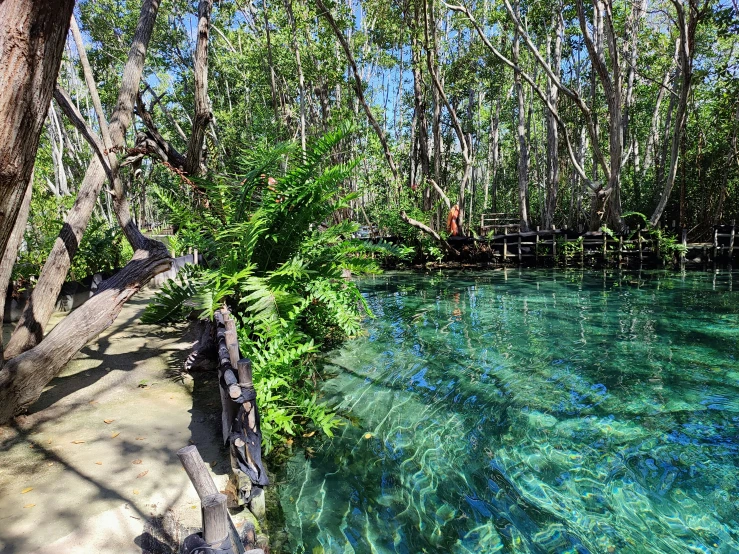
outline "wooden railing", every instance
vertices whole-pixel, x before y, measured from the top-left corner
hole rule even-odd
[[[265,497],[263,487],[269,484],[268,474],[262,460],[260,419],[252,376],[251,361],[240,357],[235,322],[227,308],[216,312],[214,317],[218,363],[218,375],[221,406],[222,439],[229,449],[230,465],[229,483],[224,494],[218,491],[208,470],[194,445],[178,450],[178,455],[200,499],[203,524],[203,532],[191,535],[183,542],[182,554],[206,554],[211,552],[265,554],[257,546],[256,530],[252,525],[237,533],[226,507],[247,508],[259,521],[265,518]]]
[[[481,215],[480,229],[479,232],[481,236],[486,236],[490,231],[494,236],[498,230],[502,231],[504,233],[515,233],[520,231],[520,219],[517,215],[502,213],[489,213]]]

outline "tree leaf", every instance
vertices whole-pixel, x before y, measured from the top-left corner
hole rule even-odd
[[[114,419],[106,419],[105,418],[104,423],[109,424],[115,421]]]
[[[29,487],[27,488],[22,490],[21,493],[21,494],[25,494],[33,490],[33,487]]]
[[[138,474],[136,478],[140,478],[143,477],[148,474],[149,471],[147,470],[144,471]]]
[[[115,432],[111,434],[111,438],[115,438],[121,433],[119,432]]]

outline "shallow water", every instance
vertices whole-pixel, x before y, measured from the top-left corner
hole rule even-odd
[[[739,553],[739,290],[739,274],[506,271],[468,274],[390,274],[360,283],[377,318],[367,321],[368,336],[349,342],[330,356],[326,371],[337,375],[323,384],[323,396],[347,419],[334,438],[317,440],[312,458],[302,451],[290,458],[279,494],[291,540],[288,552],[328,553],[599,552]]]

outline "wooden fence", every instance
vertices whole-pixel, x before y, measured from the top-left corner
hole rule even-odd
[[[219,492],[208,470],[195,446],[188,446],[178,451],[178,455],[201,501],[203,532],[186,537],[182,547],[182,554],[240,553],[253,554],[264,554],[262,549],[257,548],[256,529],[252,526],[238,534],[226,507],[249,509],[257,519],[263,520],[265,516],[265,497],[263,487],[269,484],[267,472],[262,460],[260,420],[253,383],[251,361],[240,357],[235,322],[228,310],[224,309],[216,313],[214,317],[218,363],[218,375],[221,406],[222,440],[228,445],[231,469],[226,494]]]
[[[739,248],[735,248],[736,229],[733,221],[732,225],[714,227],[712,242],[688,243],[686,229],[677,230],[679,238],[675,238],[674,231],[640,229],[626,234],[607,233],[602,231],[581,233],[566,229],[541,230],[510,233],[475,238],[463,237],[451,237],[448,242],[459,250],[467,246],[473,247],[472,257],[482,261],[491,261],[504,264],[533,265],[609,265],[621,267],[651,265],[709,266],[719,264],[731,264]]]

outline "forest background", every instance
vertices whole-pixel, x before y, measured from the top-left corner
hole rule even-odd
[[[408,253],[400,247],[363,245],[350,238],[369,229],[397,237],[429,259],[443,256],[439,243],[406,222],[419,222],[442,235],[449,206],[459,204],[462,232],[473,235],[484,212],[516,214],[522,228],[623,229],[674,220],[693,240],[708,236],[713,225],[734,219],[739,209],[739,6],[735,0],[534,1],[486,0],[455,4],[434,0],[375,1],[284,0],[257,2],[158,0],[37,1],[40,11],[26,14],[4,3],[3,25],[40,18],[58,25],[55,55],[34,97],[38,148],[8,139],[4,148],[24,151],[34,172],[18,173],[17,186],[0,174],[3,190],[0,283],[17,295],[27,288],[34,291],[4,352],[0,394],[9,399],[0,420],[23,410],[67,359],[95,335],[140,286],[170,263],[168,252],[140,231],[174,228],[167,249],[177,255],[196,247],[211,263],[163,291],[148,316],[161,322],[195,312],[207,315],[225,301],[240,316],[242,350],[255,358],[274,416],[267,419],[267,434],[293,435],[307,421],[329,432],[334,418],[307,389],[291,396],[289,383],[317,375],[307,360],[342,337],[358,333],[364,308],[355,287],[343,285],[342,274],[378,271],[374,254],[399,257]],[[63,282],[127,267],[100,290],[112,294],[99,319],[88,321],[94,304],[45,339],[43,333]],[[12,96],[4,96],[0,109],[12,113]],[[11,40],[3,39],[0,51],[11,52]]]

